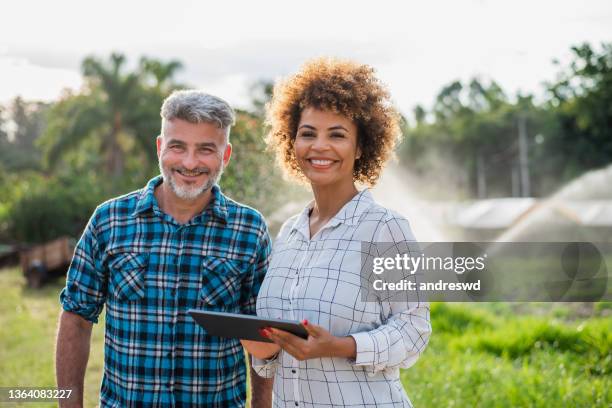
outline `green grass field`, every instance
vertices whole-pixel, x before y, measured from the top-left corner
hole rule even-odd
[[[499,304],[432,304],[432,321],[434,332],[428,348],[416,365],[402,373],[402,381],[415,407],[612,407],[612,305],[608,303],[590,304]],[[0,386],[54,387],[54,345],[59,310],[58,296],[62,281],[36,291],[25,288],[23,279],[18,269],[3,269],[0,275]],[[103,362],[103,318],[94,328],[91,353],[86,378],[85,407],[96,407]],[[23,407],[53,407],[48,403],[23,403]]]

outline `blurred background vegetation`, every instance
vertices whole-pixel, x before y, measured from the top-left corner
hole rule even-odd
[[[106,57],[89,57],[82,62],[83,88],[77,91],[68,91],[56,102],[44,103],[16,98],[8,105],[0,107],[0,243],[39,243],[64,235],[78,236],[95,206],[106,199],[141,187],[158,172],[154,138],[159,132],[161,102],[172,90],[188,87],[175,81],[175,75],[182,67],[181,61],[162,61],[144,56],[134,69],[128,69],[125,56],[116,53]],[[467,83],[454,81],[442,87],[432,107],[416,106],[413,112],[405,113],[403,124],[404,140],[398,151],[399,163],[422,181],[426,195],[438,199],[545,196],[586,171],[612,164],[612,44],[597,46],[582,44],[572,48],[573,60],[566,66],[558,66],[558,76],[545,84],[545,96],[538,99],[528,94],[509,95],[493,80],[474,78]],[[253,84],[251,110],[238,110],[238,119],[231,136],[235,149],[234,159],[221,179],[224,191],[232,197],[260,209],[266,215],[272,215],[297,189],[283,182],[271,156],[263,150],[263,110],[272,88],[270,83],[264,81]]]
[[[447,198],[458,196],[481,198],[527,196],[542,197],[550,194],[566,183],[588,170],[602,167],[612,162],[612,42],[599,47],[583,44],[572,48],[573,61],[567,66],[559,66],[556,79],[545,83],[545,96],[538,101],[530,94],[507,95],[494,80],[486,81],[474,78],[466,84],[455,80],[441,89],[433,106],[428,109],[418,106],[413,110],[414,123],[406,124],[405,131],[407,137],[400,151],[402,162],[426,179],[442,181],[451,188],[438,190],[437,194]],[[525,153],[525,164],[521,163],[521,153]]]

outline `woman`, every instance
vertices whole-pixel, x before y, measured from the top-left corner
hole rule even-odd
[[[302,321],[309,334],[307,341],[282,330],[267,328],[261,332],[275,343],[243,342],[254,357],[253,366],[262,377],[274,377],[274,407],[351,407],[368,406],[401,407],[412,406],[399,380],[399,369],[413,365],[426,346],[431,331],[428,304],[423,302],[366,301],[360,279],[362,242],[415,242],[408,221],[401,216],[377,204],[368,189],[358,191],[355,183],[375,184],[399,137],[398,114],[391,106],[388,93],[368,66],[334,59],[317,59],[307,63],[299,73],[276,85],[267,113],[270,131],[266,142],[274,149],[280,163],[289,175],[310,185],[315,199],[303,211],[285,222],[274,244],[270,266],[258,295],[257,312],[258,316]]]

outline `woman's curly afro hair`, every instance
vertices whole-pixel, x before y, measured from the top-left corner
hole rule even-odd
[[[392,155],[394,148],[401,138],[398,113],[391,103],[389,93],[384,85],[376,78],[372,67],[350,61],[327,58],[319,58],[306,62],[298,73],[279,82],[275,85],[272,98],[267,106],[266,121],[270,129],[266,138],[267,146],[276,153],[277,160],[289,176],[305,181],[295,156],[294,144],[301,113],[307,107],[332,111],[350,118],[356,125],[358,132],[357,138],[361,153],[354,166],[354,180],[371,186],[375,184],[387,160]]]

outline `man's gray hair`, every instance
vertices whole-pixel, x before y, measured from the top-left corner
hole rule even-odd
[[[234,111],[226,101],[220,98],[198,90],[182,90],[180,91],[175,91],[169,96],[165,100],[161,108],[162,123],[174,119],[181,119],[193,124],[204,123],[211,123],[226,131],[226,137],[229,136],[230,127],[235,124],[235,115]]]

